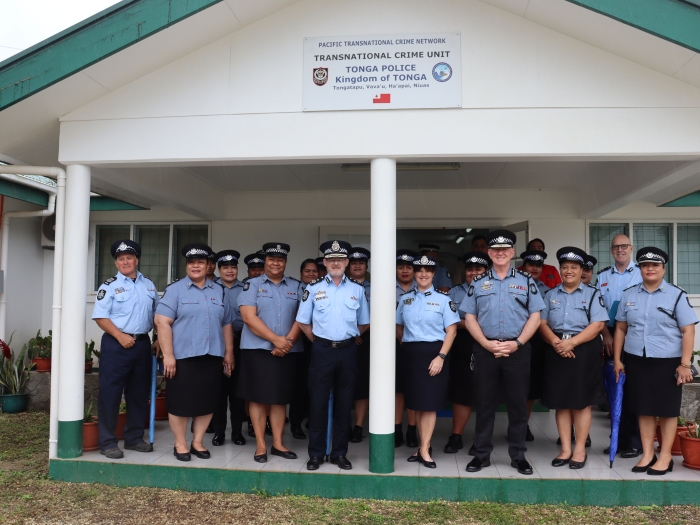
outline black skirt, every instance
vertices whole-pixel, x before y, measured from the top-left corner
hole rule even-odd
[[[544,376],[542,398],[542,404],[551,409],[562,409],[581,410],[593,405],[605,402],[601,356],[601,339],[597,337],[590,341],[574,348],[575,358],[564,358],[558,355],[551,345],[543,343]]]
[[[530,377],[530,386],[528,396],[528,400],[542,399],[544,376],[544,342],[537,331],[530,340],[531,346]]]
[[[457,330],[456,338],[448,355],[449,365],[449,386],[448,391],[450,402],[466,406],[472,406],[476,404],[476,399],[474,383],[473,360],[473,350],[474,340],[471,335],[467,330]]]
[[[167,380],[166,397],[166,405],[169,414],[181,417],[196,417],[214,413],[220,396],[221,380],[223,369],[223,360],[221,356],[206,355],[176,360],[176,372],[174,377]]]
[[[354,399],[357,400],[369,399],[370,367],[370,330],[368,330],[360,336],[362,340],[362,344],[357,346],[357,359],[358,363],[357,374],[357,380],[355,388],[355,394]]]
[[[236,396],[260,404],[283,405],[290,403],[293,398],[297,364],[300,353],[290,353],[283,357],[272,356],[271,351],[260,349],[241,349],[240,376]]]
[[[636,415],[660,417],[678,417],[680,413],[683,387],[677,385],[675,376],[677,367],[681,364],[681,357],[667,358],[654,358],[637,356],[626,352],[623,355],[626,377],[624,388],[623,406]]]
[[[402,371],[403,391],[405,398],[405,405],[407,409],[430,412],[444,409],[447,399],[449,380],[449,371],[450,365],[449,360],[445,360],[440,374],[430,377],[428,369],[431,361],[437,356],[442,347],[443,341],[423,342],[403,343],[400,350]]]

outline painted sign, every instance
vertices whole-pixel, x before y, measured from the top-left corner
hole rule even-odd
[[[462,107],[460,33],[429,33],[425,34],[406,34],[330,37],[308,37],[304,39],[303,111],[312,111],[441,108]]]

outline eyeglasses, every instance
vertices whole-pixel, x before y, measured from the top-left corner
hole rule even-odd
[[[613,251],[624,251],[628,249],[631,245],[629,244],[621,244],[617,245],[612,245],[611,247]]]

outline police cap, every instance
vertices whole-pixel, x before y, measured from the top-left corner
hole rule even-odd
[[[662,250],[658,248],[654,247],[645,247],[638,250],[636,255],[636,259],[639,264],[645,262],[649,262],[660,263],[665,265],[668,260],[668,254]]]
[[[333,258],[347,258],[352,248],[351,244],[345,241],[339,240],[330,240],[321,244],[319,248],[326,259]]]
[[[570,246],[568,247],[564,247],[558,250],[556,254],[557,259],[560,264],[564,262],[574,262],[584,266],[588,256],[585,251],[579,248]]]
[[[544,251],[536,250],[528,250],[520,254],[520,258],[525,262],[539,265],[543,265],[547,255]]]
[[[414,251],[406,249],[398,249],[396,253],[396,257],[397,265],[406,264],[412,264],[412,263],[416,256],[416,254]]]
[[[244,259],[244,262],[248,268],[264,268],[264,258],[258,253],[248,254]]]
[[[485,254],[481,252],[477,251],[473,251],[463,254],[462,260],[466,267],[475,266],[482,266],[487,269],[492,263],[491,259]]]
[[[219,268],[225,265],[231,265],[238,266],[238,260],[240,257],[240,253],[235,250],[224,250],[217,253],[216,256],[217,264]]]
[[[592,269],[597,263],[598,262],[596,258],[589,254],[586,254],[585,262],[585,266],[590,269]]]
[[[415,258],[412,263],[414,268],[425,267],[429,267],[434,269],[437,263],[434,259],[425,255]]]
[[[420,243],[419,246],[419,251],[422,253],[435,252],[439,252],[440,248],[440,246],[438,245],[426,243]]]
[[[262,252],[264,252],[265,256],[278,257],[286,259],[288,254],[291,250],[289,245],[284,243],[274,242],[270,242],[264,244],[262,248]]]
[[[211,259],[214,253],[212,249],[207,245],[202,243],[191,243],[186,245],[181,249],[181,253],[187,261],[197,259]]]
[[[370,251],[364,248],[360,247],[353,247],[348,256],[349,261],[359,261],[366,262],[370,259],[371,255]]]
[[[490,248],[513,248],[516,243],[517,238],[514,232],[504,229],[498,229],[490,232],[487,236],[487,243]]]
[[[141,248],[138,243],[130,240],[118,240],[111,245],[111,254],[115,260],[120,254],[133,254],[136,258],[140,258],[141,254]]]

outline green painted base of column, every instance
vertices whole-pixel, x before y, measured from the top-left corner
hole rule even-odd
[[[57,454],[58,458],[68,459],[82,456],[82,438],[83,420],[76,421],[58,421],[58,433]]]
[[[376,434],[370,433],[369,438],[369,449],[370,453],[369,464],[369,471],[373,473],[385,474],[394,472],[394,460],[395,450],[394,441],[394,433],[388,434]]]

